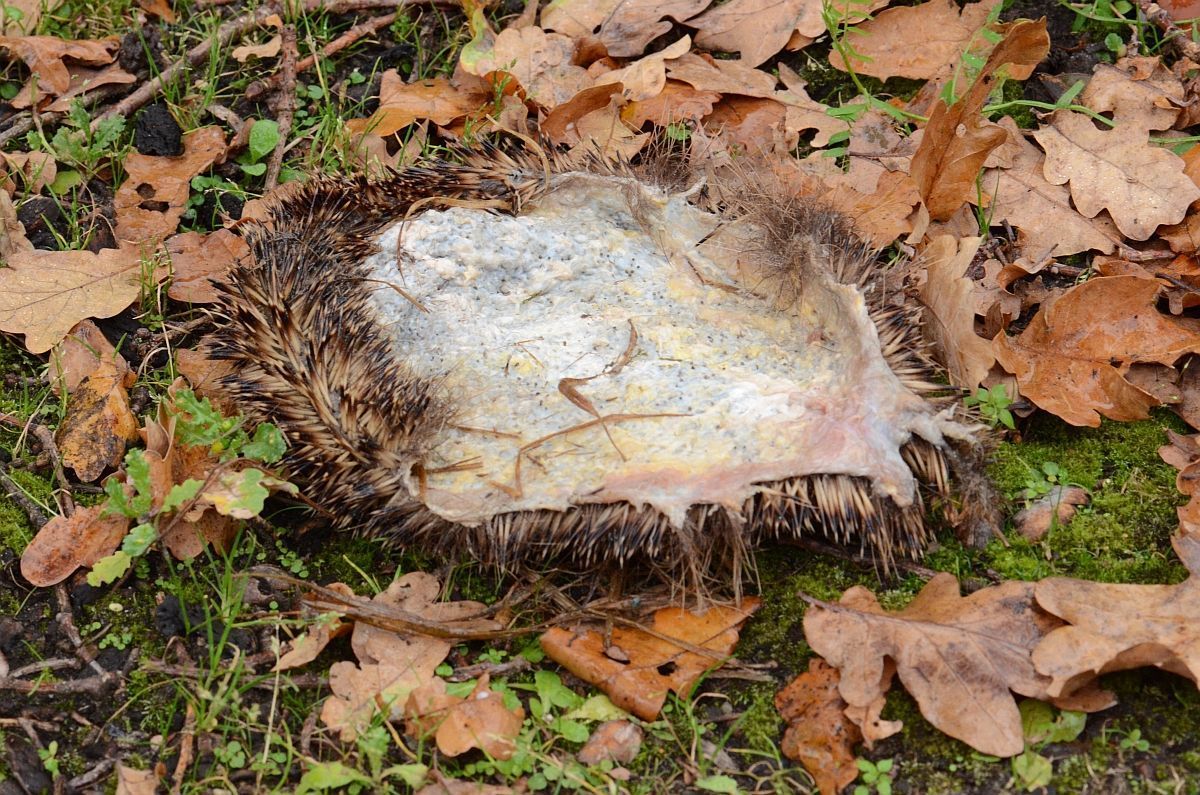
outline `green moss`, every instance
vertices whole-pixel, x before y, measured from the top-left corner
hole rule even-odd
[[[1182,423],[1168,412],[1158,412],[1148,421],[1120,424],[1106,421],[1097,429],[1073,428],[1052,417],[1037,417],[1020,443],[1001,443],[990,472],[1002,494],[1016,500],[1026,486],[1041,479],[1042,465],[1052,461],[1065,472],[1061,480],[1089,489],[1092,502],[1079,510],[1070,525],[1053,527],[1042,541],[1032,544],[1011,535],[1007,544],[995,540],[980,560],[1005,578],[1034,579],[1055,574],[1112,582],[1177,582],[1186,574],[1173,555],[1169,540],[1178,523],[1175,508],[1184,501],[1175,487],[1176,470],[1163,462],[1156,451],[1167,441],[1165,430],[1184,430]]]
[[[774,753],[778,748],[783,730],[783,721],[775,707],[774,700],[777,687],[771,683],[757,683],[745,690],[737,701],[745,705],[737,727],[751,749],[767,753]]]

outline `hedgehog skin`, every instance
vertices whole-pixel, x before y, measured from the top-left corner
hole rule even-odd
[[[773,483],[746,503],[738,516],[716,506],[694,505],[684,528],[672,527],[659,512],[625,503],[583,505],[567,511],[529,511],[500,515],[476,527],[461,526],[434,515],[405,486],[400,473],[419,471],[432,436],[454,417],[456,411],[437,381],[419,377],[394,358],[393,344],[374,320],[364,258],[374,250],[373,237],[394,220],[423,208],[468,202],[516,213],[547,185],[551,166],[512,158],[492,148],[461,163],[404,169],[377,183],[360,178],[314,180],[271,208],[268,222],[242,225],[253,259],[237,267],[221,290],[217,327],[208,344],[213,357],[230,361],[235,372],[221,385],[251,420],[275,422],[290,441],[285,466],[337,525],[451,557],[466,556],[503,565],[549,559],[576,568],[641,559],[667,571],[703,573],[718,565],[737,567],[746,548],[768,539],[817,534],[871,551],[886,568],[895,556],[918,556],[931,540],[921,493],[905,508],[874,492],[866,479],[842,475],[805,476]],[[784,206],[762,202],[734,212],[766,214],[761,223],[773,232],[764,249],[776,266],[781,304],[799,291],[814,251],[828,259],[839,282],[858,284],[867,299],[884,354],[896,375],[914,392],[946,389],[930,382],[932,366],[924,352],[912,306],[898,305],[869,279],[873,256],[838,215],[798,200]],[[945,451],[915,436],[900,452],[926,491],[947,506],[953,505]]]

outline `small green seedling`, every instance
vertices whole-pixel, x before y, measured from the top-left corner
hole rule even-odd
[[[987,422],[994,427],[1003,426],[1011,430],[1015,430],[1015,424],[1013,416],[1009,409],[1013,401],[1009,398],[1005,385],[997,384],[989,388],[980,387],[975,394],[964,399],[964,404],[969,407],[977,406],[980,413]]]
[[[1148,751],[1150,747],[1149,741],[1142,737],[1140,729],[1134,728],[1127,733],[1119,742],[1119,748],[1122,750],[1142,752],[1143,753]]]
[[[1057,711],[1049,704],[1033,699],[1025,699],[1019,705],[1023,735],[1026,746],[1024,752],[1012,759],[1011,766],[1014,782],[1027,791],[1032,791],[1050,786],[1053,773],[1052,761],[1040,753],[1041,749],[1050,744],[1073,741],[1081,735],[1086,725],[1086,714],[1069,710]]]
[[[280,136],[277,121],[266,119],[259,119],[254,122],[249,134],[246,150],[236,160],[245,174],[252,176],[262,176],[266,170],[266,163],[262,161],[275,151]]]
[[[860,774],[861,783],[854,788],[854,795],[891,795],[892,790],[894,759],[885,759],[875,762],[861,758],[854,760]]]
[[[1042,463],[1040,470],[1031,470],[1025,481],[1025,486],[1017,496],[1029,503],[1049,494],[1053,488],[1066,483],[1066,471],[1055,462],[1046,461]]]

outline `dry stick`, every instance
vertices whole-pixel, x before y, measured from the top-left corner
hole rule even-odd
[[[10,117],[13,121],[0,134],[0,147],[12,139],[28,133],[38,125],[50,125],[58,123],[67,114],[60,112],[46,112],[38,114],[36,120],[32,111],[25,111]],[[107,85],[96,88],[80,97],[88,107],[92,107],[115,96],[125,89],[125,85]]]
[[[214,49],[212,41],[207,40],[198,44],[188,51],[185,56],[116,104],[92,120],[93,131],[102,120],[116,116],[128,116],[150,102],[161,93],[163,86],[176,78],[187,68],[199,66],[208,60]],[[398,8],[416,4],[423,0],[333,0],[327,3],[322,0],[305,0],[301,10],[303,14],[324,10],[330,13],[345,13],[376,8]],[[215,36],[216,49],[221,49],[265,22],[267,18],[276,12],[273,6],[266,5],[253,12],[228,21],[219,27]]]
[[[282,44],[282,61],[280,70],[282,90],[278,98],[279,105],[277,114],[278,140],[267,167],[263,193],[271,191],[277,184],[292,125],[295,107],[295,85],[297,70],[297,46],[295,26],[288,23],[281,32]]]
[[[1138,6],[1149,22],[1159,28],[1167,41],[1171,42],[1181,55],[1195,62],[1200,62],[1200,43],[1192,41],[1189,33],[1178,26],[1167,12],[1158,5],[1150,0],[1137,0]]]
[[[319,57],[328,58],[368,35],[372,34],[394,22],[400,12],[393,12],[356,25],[322,48]],[[252,101],[263,94],[276,89],[285,81],[283,72],[258,80],[248,86],[245,92],[245,98]],[[311,68],[317,61],[318,56],[309,55],[299,61],[295,68],[296,73],[302,73]]]

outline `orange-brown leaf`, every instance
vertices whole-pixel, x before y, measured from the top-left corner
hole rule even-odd
[[[813,601],[803,620],[806,639],[814,650],[840,671],[839,692],[848,705],[846,714],[855,719],[869,740],[872,736],[864,719],[876,719],[892,679],[891,660],[901,681],[920,706],[922,715],[940,730],[987,754],[1010,757],[1025,749],[1020,715],[1011,691],[1033,698],[1047,698],[1050,679],[1035,670],[1031,654],[1039,642],[1062,623],[1033,606],[1033,583],[1007,582],[961,597],[956,577],[943,573],[935,576],[904,610],[885,612],[871,592],[859,586],[847,590],[837,604]],[[874,737],[899,729],[898,724]]]
[[[22,554],[20,565],[22,576],[36,587],[45,587],[59,583],[80,567],[89,567],[102,558],[114,552],[128,530],[129,520],[123,516],[103,516],[103,505],[78,508],[71,516],[55,516],[41,528]]]
[[[1200,682],[1200,637],[1195,616],[1200,615],[1200,583],[1195,572],[1200,571],[1200,537],[1179,535],[1171,540],[1177,553],[1192,574],[1186,581],[1173,585],[1108,584],[1055,576],[1038,582],[1034,592],[1039,606],[1069,624],[1050,633],[1034,650],[1033,659],[1039,672],[1052,678],[1049,693],[1055,696],[1069,696],[1100,673],[1146,666],[1158,667]]]
[[[616,705],[646,720],[652,720],[658,715],[669,691],[684,695],[705,671],[716,666],[731,653],[737,640],[739,627],[759,606],[758,600],[750,597],[738,607],[714,607],[698,614],[679,608],[668,608],[655,612],[652,623],[653,635],[640,629],[620,627],[612,629],[611,644],[606,646],[604,634],[594,630],[573,631],[556,627],[542,635],[540,642],[547,655],[579,677],[602,689]],[[711,650],[712,656],[687,650],[667,638]],[[668,666],[669,674],[661,673],[662,666]]]
[[[138,423],[131,411],[124,381],[126,373],[120,372],[112,361],[104,361],[88,376],[81,381],[68,402],[66,415],[56,434],[56,440],[65,466],[72,468],[81,481],[90,482],[96,479],[109,467],[118,465],[123,457],[127,442],[136,439]]]
[[[1099,426],[1101,415],[1116,420],[1144,419],[1158,400],[1123,377],[1129,364],[1151,362],[1169,366],[1185,354],[1200,351],[1200,330],[1194,320],[1166,316],[1155,308],[1160,285],[1155,281],[1130,275],[1092,279],[1044,303],[1027,328],[1018,337],[1000,333],[992,342],[998,363],[1017,377],[1021,393],[1042,408],[1075,425]]]

